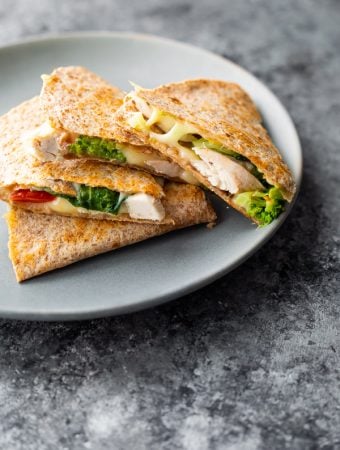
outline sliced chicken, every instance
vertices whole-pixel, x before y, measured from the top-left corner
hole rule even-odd
[[[40,126],[26,135],[24,138],[24,144],[28,152],[32,153],[37,158],[44,161],[51,161],[57,158],[60,153],[60,149],[66,152],[68,145],[75,141],[78,136],[77,134],[61,130],[57,130],[52,127],[49,121],[46,121]]]
[[[244,167],[232,158],[210,149],[193,147],[194,152],[202,159],[191,161],[192,166],[208,179],[213,186],[233,194],[250,191],[263,190],[264,187],[259,180]]]
[[[30,132],[25,135],[23,139],[27,151],[31,153],[39,159],[46,160],[53,160],[58,152],[58,144],[57,142],[58,132],[52,128],[49,122],[44,122],[41,126]]]
[[[124,209],[122,209],[123,205],[126,207],[130,217],[138,219],[163,220],[165,216],[165,211],[163,206],[160,200],[149,195],[144,193],[137,193],[127,198],[120,209],[120,213],[124,211]]]

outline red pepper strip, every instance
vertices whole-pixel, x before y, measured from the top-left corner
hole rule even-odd
[[[41,203],[54,201],[56,197],[49,193],[44,191],[35,191],[27,189],[19,189],[10,194],[10,200],[14,202],[22,202]]]

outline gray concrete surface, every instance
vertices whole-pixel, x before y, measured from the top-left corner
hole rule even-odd
[[[26,1],[0,0],[0,45],[36,33],[94,29],[141,31],[179,39],[213,50],[241,64],[262,79],[281,98],[293,117],[301,137],[305,158],[304,181],[299,199],[291,216],[273,239],[243,266],[206,288],[162,307],[128,316],[80,323],[56,324],[0,321],[0,449],[184,449],[189,450],[340,449],[339,293],[340,63],[340,2],[336,0],[248,0],[172,1],[46,0]]]

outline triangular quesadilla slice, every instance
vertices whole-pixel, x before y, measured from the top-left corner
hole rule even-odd
[[[216,215],[201,189],[195,186],[169,182],[165,187],[165,207],[169,215],[174,219],[174,223],[165,225],[114,222],[105,220],[99,221],[95,220],[36,214],[13,206],[6,216],[9,232],[9,252],[18,282],[52,270],[59,268],[83,259],[128,245],[181,228],[201,223],[213,223],[216,219]]]
[[[236,84],[217,80],[197,79],[160,86],[154,89],[143,89],[138,87],[125,98],[125,102],[115,115],[120,127],[120,138],[135,142],[151,145],[185,169],[190,172],[203,184],[218,195],[230,205],[261,226],[268,224],[278,217],[285,207],[285,203],[291,201],[295,192],[295,183],[289,170],[262,124],[260,115],[250,97]]]
[[[76,158],[103,161],[118,165],[127,166],[179,181],[188,182],[194,184],[199,184],[191,173],[184,170],[177,164],[150,146],[142,145],[131,145],[128,141],[119,139],[119,127],[114,120],[114,114],[122,103],[124,94],[118,89],[84,67],[74,66],[56,68],[50,75],[43,75],[43,85],[40,96],[41,104],[45,120],[39,127],[33,130],[27,145],[29,149],[38,158],[44,161],[67,158],[72,159]]]
[[[0,118],[0,198],[10,203],[35,212],[120,221],[172,223],[171,217],[167,216],[162,202],[164,197],[164,193],[160,182],[155,179],[151,174],[126,167],[115,166],[110,164],[83,160],[79,161],[51,162],[44,163],[38,162],[34,156],[26,152],[25,145],[28,133],[43,122],[43,117],[38,96],[23,103]]]

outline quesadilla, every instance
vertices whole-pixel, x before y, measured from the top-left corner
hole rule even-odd
[[[295,192],[295,183],[289,170],[261,122],[261,117],[250,97],[236,84],[216,80],[196,79],[161,86],[154,89],[145,89],[135,86],[135,90],[126,96],[124,103],[115,115],[120,127],[120,139],[127,139],[132,144],[136,142],[151,145],[192,174],[204,185],[218,195],[230,205],[261,226],[269,224],[278,217],[285,207],[285,203],[291,201]]]
[[[0,198],[10,203],[35,212],[121,221],[139,221],[165,223],[171,223],[172,219],[167,215],[162,204],[164,194],[161,184],[151,174],[126,167],[115,166],[110,164],[82,160],[74,161],[38,163],[34,156],[26,152],[25,141],[27,133],[41,124],[43,120],[43,115],[39,105],[39,98],[35,97],[13,109],[0,119]]]
[[[167,212],[174,220],[174,224],[161,225],[151,224],[113,222],[104,220],[99,222],[95,220],[36,214],[13,206],[6,216],[9,232],[9,253],[16,275],[17,281],[22,281],[51,270],[56,269],[86,258],[131,244],[177,229],[201,223],[210,223],[216,221],[216,216],[201,189],[195,186],[168,182],[165,187],[165,208]]]
[[[117,88],[112,86],[95,74],[82,67],[75,66],[57,68],[49,75],[43,75],[43,85],[40,96],[40,100],[45,120],[39,127],[33,130],[27,141],[27,149],[32,152],[38,158],[44,161],[50,161],[56,159],[72,159],[77,158],[103,161],[118,165],[127,166],[179,181],[188,182],[194,184],[199,184],[192,174],[184,170],[177,164],[150,146],[142,145],[133,145],[123,140],[118,139],[118,125],[113,121],[114,114],[122,103],[123,93]]]

